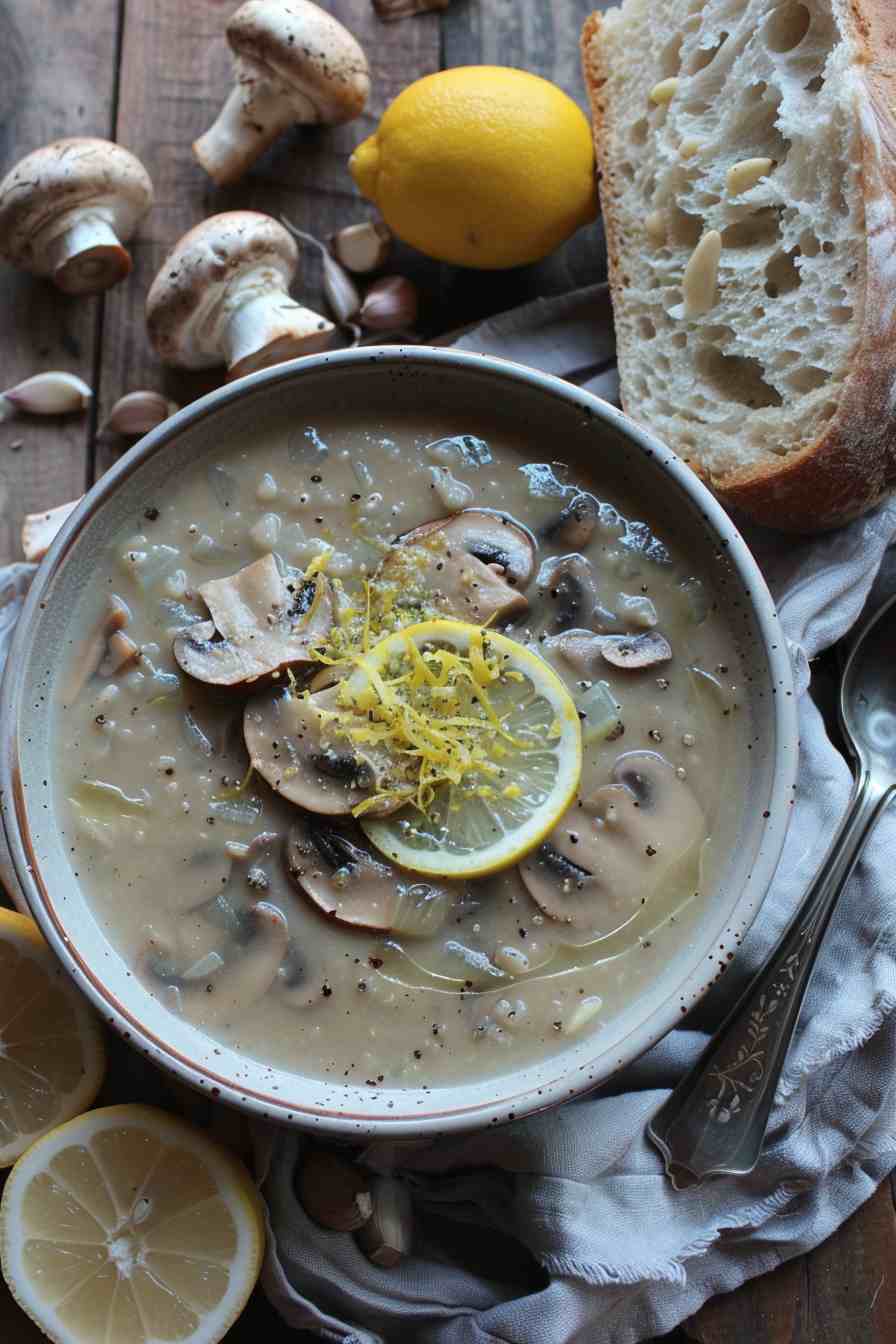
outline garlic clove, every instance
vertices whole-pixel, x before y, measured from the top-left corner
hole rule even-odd
[[[131,437],[139,437],[152,430],[180,409],[176,403],[153,391],[135,391],[120,398],[113,406],[100,432],[119,434]]]
[[[370,1189],[370,1177],[366,1172],[331,1150],[311,1147],[307,1151],[297,1176],[297,1193],[302,1206],[309,1217],[321,1226],[335,1231],[350,1232],[361,1228],[371,1216],[373,1205]]]
[[[375,282],[367,292],[359,314],[359,322],[369,330],[384,331],[393,331],[400,328],[413,326],[418,312],[418,293],[413,283],[404,276],[389,276]]]
[[[294,237],[318,250],[321,256],[323,272],[323,291],[329,307],[340,325],[344,325],[357,315],[361,306],[361,297],[351,278],[320,240],[295,226],[285,217],[281,215],[281,223]]]
[[[356,286],[345,269],[324,250],[322,250],[323,278],[323,288],[325,297],[330,308],[338,323],[345,324],[358,314],[361,307],[361,298]]]
[[[387,260],[392,245],[392,233],[383,221],[368,221],[348,226],[329,236],[328,243],[331,252],[338,262],[349,271],[358,274],[365,274],[379,269]]]
[[[25,561],[38,562],[43,558],[59,530],[81,500],[77,499],[43,512],[25,515],[21,531],[21,542]]]
[[[372,1213],[370,1218],[357,1232],[358,1244],[371,1262],[383,1268],[395,1268],[411,1250],[413,1230],[413,1213],[410,1195],[406,1184],[390,1174],[371,1177]]]
[[[30,377],[2,394],[4,401],[20,412],[41,415],[55,415],[68,414],[86,409],[92,398],[92,391],[84,381],[75,375],[60,371],[51,371]]]

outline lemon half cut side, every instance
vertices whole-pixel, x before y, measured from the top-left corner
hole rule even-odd
[[[91,1105],[103,1079],[106,1063],[103,1029],[97,1016],[44,939],[33,919],[0,907],[0,1167],[10,1166],[30,1144],[54,1127]]]
[[[258,1278],[264,1246],[264,1218],[259,1193],[241,1163],[196,1129],[154,1107],[124,1104],[87,1112],[39,1139],[19,1160],[7,1180],[0,1209],[0,1253],[4,1277],[19,1305],[55,1344],[148,1344],[163,1340],[186,1344],[217,1344],[241,1312]]]
[[[415,872],[444,876],[480,876],[510,866],[542,841],[573,801],[581,773],[582,748],[579,715],[563,682],[540,656],[512,639],[474,625],[450,620],[431,620],[400,630],[378,643],[357,665],[347,681],[346,696],[373,718],[394,725],[393,750],[420,764],[415,802],[387,816],[360,816],[360,823],[373,844],[396,863]],[[382,702],[394,696],[391,708]]]

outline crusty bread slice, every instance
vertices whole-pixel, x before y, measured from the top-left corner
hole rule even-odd
[[[823,530],[862,513],[896,485],[896,0],[625,0],[621,7],[590,16],[582,35],[584,73],[592,105],[624,407],[684,457],[725,502],[767,525],[795,532]]]

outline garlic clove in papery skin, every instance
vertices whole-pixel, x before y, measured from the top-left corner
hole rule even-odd
[[[49,371],[32,376],[0,395],[0,420],[13,412],[41,415],[58,415],[74,413],[86,409],[92,399],[92,389],[77,375],[62,371]]]
[[[156,391],[136,391],[127,394],[116,401],[101,429],[101,433],[118,434],[128,437],[140,437],[155,428],[181,408]]]
[[[417,289],[411,281],[402,276],[389,276],[375,282],[367,292],[359,314],[359,321],[366,329],[385,332],[413,326],[417,316],[419,304]]]
[[[388,258],[392,243],[392,234],[383,221],[369,221],[348,226],[329,236],[328,243],[331,252],[337,261],[351,273],[364,274],[380,269]]]
[[[313,236],[298,228],[282,215],[280,221],[293,237],[315,248],[320,254],[323,273],[323,290],[328,306],[339,324],[344,325],[349,324],[361,309],[361,297],[351,277],[330,253],[322,242]]]

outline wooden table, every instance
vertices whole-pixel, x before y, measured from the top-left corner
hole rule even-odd
[[[213,212],[239,207],[286,215],[317,237],[370,213],[357,197],[345,166],[348,151],[373,128],[386,104],[412,79],[449,65],[507,63],[545,75],[583,102],[577,43],[590,0],[455,0],[447,11],[386,25],[376,18],[369,0],[331,0],[327,5],[363,42],[372,64],[373,94],[364,120],[336,131],[288,133],[237,188],[218,190],[191,158],[191,141],[210,124],[231,83],[223,28],[238,0],[0,0],[0,174],[28,150],[62,135],[87,134],[115,138],[139,155],[155,181],[156,203],[133,246],[134,274],[102,299],[66,299],[49,285],[3,268],[0,277],[2,387],[44,369],[68,369],[81,375],[97,392],[90,415],[57,421],[18,418],[0,425],[0,563],[18,556],[21,516],[76,497],[108,465],[110,447],[97,432],[113,402],[126,391],[156,387],[183,404],[215,384],[207,377],[163,371],[147,344],[143,320],[144,295],[168,248],[187,228]],[[712,1344],[892,1344],[896,1337],[896,1184],[885,1182],[871,1201],[823,1247],[708,1305],[671,1338]],[[582,232],[546,263],[523,271],[492,275],[459,272],[400,250],[394,267],[418,281],[423,295],[421,331],[426,338],[531,298],[599,280],[605,270],[599,227]],[[292,1339],[258,1294],[228,1339],[234,1344]],[[6,1344],[31,1344],[41,1338],[0,1287],[0,1339]],[[321,306],[319,263],[306,253],[299,289],[312,306]],[[599,1321],[591,1339],[601,1340]]]

